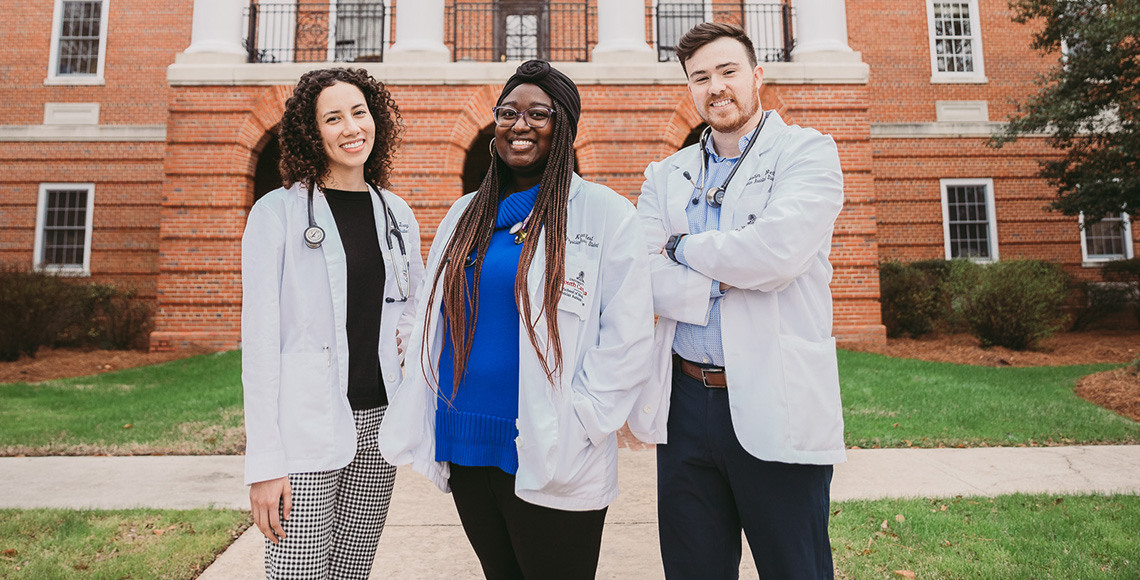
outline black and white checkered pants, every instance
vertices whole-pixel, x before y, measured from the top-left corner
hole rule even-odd
[[[370,573],[378,541],[384,526],[395,479],[396,468],[383,459],[377,446],[377,435],[386,407],[353,411],[357,432],[357,451],[354,460],[342,469],[330,471],[289,474],[292,497],[290,520],[281,520],[286,536],[277,545],[266,539],[265,560],[266,577],[271,580],[298,579],[366,579]]]

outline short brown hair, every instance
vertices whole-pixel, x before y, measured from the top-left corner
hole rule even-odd
[[[674,50],[685,72],[687,73],[686,63],[698,49],[720,38],[731,38],[741,43],[745,49],[750,67],[755,68],[758,64],[753,43],[742,28],[734,24],[719,22],[702,22],[691,29],[681,37]]]

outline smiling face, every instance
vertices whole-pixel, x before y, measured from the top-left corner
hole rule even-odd
[[[353,84],[338,82],[322,90],[316,101],[316,122],[319,129],[325,154],[328,161],[328,171],[323,178],[327,186],[341,189],[366,190],[364,179],[364,166],[373,149],[375,136],[375,122],[368,108],[364,93]]]
[[[495,150],[498,155],[511,170],[512,178],[509,188],[519,191],[539,183],[550,152],[555,123],[553,118],[542,128],[532,128],[526,122],[525,115],[519,115],[515,123],[510,127],[495,126]],[[500,105],[509,106],[521,112],[533,107],[554,108],[553,99],[537,86],[532,84],[521,84],[506,95]]]
[[[745,47],[739,42],[731,38],[720,38],[699,48],[685,64],[688,76],[688,87],[699,115],[717,132],[727,134],[742,133],[759,121],[760,107],[758,91],[762,78],[762,68],[750,66]]]

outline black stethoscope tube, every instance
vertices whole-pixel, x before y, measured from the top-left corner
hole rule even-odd
[[[710,207],[720,207],[723,202],[724,196],[728,186],[740,167],[743,161],[756,142],[758,136],[766,121],[768,113],[765,113],[757,127],[753,132],[748,144],[742,153],[738,162],[733,167],[723,184],[709,190],[706,194],[706,200]],[[710,125],[702,133],[700,140],[700,147],[702,154],[702,165],[698,188],[703,190],[703,179],[707,178],[708,172],[709,154],[707,150],[707,141],[711,134],[712,129]]]

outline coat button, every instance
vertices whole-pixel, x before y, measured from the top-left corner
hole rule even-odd
[[[396,378],[395,375],[391,374],[387,374],[386,376],[385,374],[385,380],[390,383],[394,382]]]
[[[648,404],[643,407],[642,411],[647,414],[652,412],[652,406]]]

